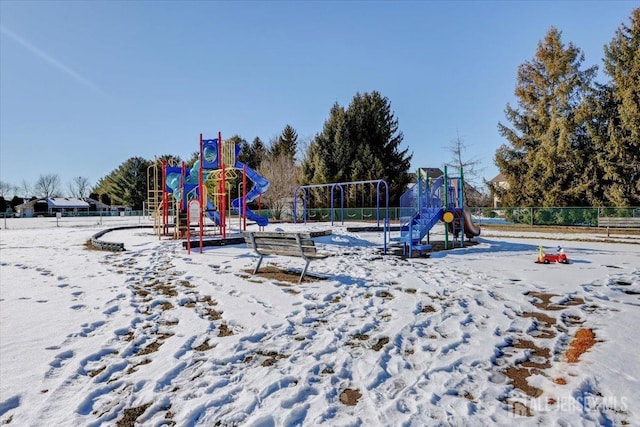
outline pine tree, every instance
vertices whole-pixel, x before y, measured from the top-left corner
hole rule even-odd
[[[598,84],[595,89],[585,100],[582,106],[581,113],[585,119],[587,133],[592,143],[591,150],[592,161],[587,164],[583,172],[583,180],[587,183],[586,196],[592,206],[604,206],[608,204],[609,200],[607,196],[612,183],[611,179],[605,177],[605,165],[607,161],[607,154],[606,150],[610,137],[610,130],[615,126],[614,119],[616,108],[616,104],[611,86]]]
[[[396,204],[410,179],[407,172],[410,167],[411,156],[407,150],[398,150],[404,136],[398,129],[398,121],[394,116],[387,98],[375,92],[362,94],[357,93],[346,110],[336,103],[331,109],[329,119],[325,122],[322,133],[318,134],[310,145],[303,163],[303,182],[317,184],[336,182],[371,180],[384,179],[389,185],[391,205]]]
[[[252,153],[253,157],[252,167],[256,170],[260,167],[261,163],[267,155],[268,151],[265,145],[259,137],[256,137],[253,141],[250,148]]]
[[[320,184],[332,182],[340,182],[348,180],[349,176],[346,172],[353,157],[349,152],[351,148],[347,133],[345,109],[336,103],[331,109],[329,118],[324,124],[322,132],[316,136],[310,145],[302,165],[303,181],[308,184]]]
[[[587,184],[582,173],[589,162],[590,141],[579,113],[580,104],[591,89],[591,82],[597,70],[595,66],[584,70],[580,69],[584,56],[581,50],[570,43],[566,47],[561,40],[561,32],[552,27],[538,46],[534,59],[519,66],[515,93],[518,99],[518,109],[507,104],[505,114],[513,129],[499,123],[499,133],[509,141],[498,149],[495,156],[496,164],[509,183],[509,189],[500,196],[506,206],[567,206],[588,204],[586,193]]]
[[[403,134],[398,127],[398,120],[394,117],[389,100],[376,91],[362,95],[356,94],[347,111],[347,115],[351,124],[349,133],[352,143],[357,147],[356,158],[367,158],[366,146],[374,159],[369,165],[370,175],[363,180],[378,179],[384,179],[389,185],[391,204],[396,206],[399,202],[399,198],[410,181],[409,171],[412,155],[408,153],[408,149],[400,150],[400,145],[403,140]]]
[[[618,29],[612,41],[604,48],[604,70],[611,78],[610,85],[613,97],[613,104],[604,104],[603,110],[611,115],[607,119],[609,139],[605,145],[601,166],[604,171],[604,178],[610,185],[605,194],[611,204],[619,206],[640,205],[640,7],[632,11],[629,26],[622,24]]]
[[[283,155],[287,157],[292,160],[295,160],[296,155],[297,151],[297,141],[298,137],[297,133],[293,127],[287,124],[281,134],[278,138],[272,145],[270,151],[270,155],[273,157],[279,157]]]
[[[107,195],[111,203],[125,205],[130,207],[134,210],[142,210],[143,204],[147,199],[148,194],[147,189],[147,171],[152,162],[140,157],[133,157],[121,164],[118,168],[99,180],[92,192],[97,192],[103,196]]]

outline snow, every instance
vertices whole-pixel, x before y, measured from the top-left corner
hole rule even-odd
[[[98,231],[121,225],[151,225],[144,217],[7,219],[0,230],[0,423],[21,426],[110,425],[187,426],[232,425],[265,426],[323,425],[332,426],[512,425],[640,425],[640,366],[636,352],[640,345],[635,329],[640,322],[640,240],[635,236],[607,237],[596,232],[579,236],[483,231],[476,246],[432,253],[430,258],[405,259],[381,254],[382,232],[348,232],[345,227],[326,224],[278,224],[266,230],[303,231],[332,230],[332,235],[315,238],[318,249],[333,256],[311,262],[309,271],[325,277],[296,284],[251,274],[258,258],[244,245],[205,248],[188,255],[180,241],[160,239],[147,227],[106,233],[104,240],[125,242],[126,252],[112,253],[85,249],[85,242]],[[578,329],[593,329],[597,343],[572,364],[563,356]],[[561,245],[572,264],[535,264],[539,245],[550,251]],[[305,264],[300,258],[272,257],[264,260],[265,266],[299,269]],[[509,369],[528,369],[531,374],[519,388],[508,374]],[[551,294],[549,307],[542,304],[546,294]],[[357,390],[348,401],[348,389]],[[443,238],[437,228],[433,238]]]

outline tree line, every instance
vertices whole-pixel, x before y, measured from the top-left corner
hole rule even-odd
[[[603,66],[608,81],[604,83],[595,82],[598,66],[583,67],[584,53],[572,43],[565,44],[558,29],[552,27],[538,44],[534,58],[518,67],[516,91],[517,106],[507,105],[505,111],[507,123],[499,123],[499,132],[507,141],[496,151],[495,160],[508,185],[504,186],[492,185],[504,206],[640,206],[640,7],[631,12],[630,23],[619,26],[611,42],[604,46]]]
[[[498,123],[498,131],[505,141],[496,151],[494,159],[507,185],[485,182],[488,188],[500,197],[502,206],[640,206],[640,7],[632,11],[629,24],[621,24],[611,41],[604,48],[603,66],[608,82],[597,83],[598,66],[583,68],[584,53],[572,43],[564,44],[560,30],[552,27],[538,44],[534,57],[518,67],[515,92],[517,106],[507,104],[505,108],[506,121]],[[288,125],[266,145],[258,136],[250,143],[238,134],[228,139],[241,147],[239,159],[269,180],[271,185],[261,201],[267,207],[281,212],[297,185],[385,179],[390,186],[390,205],[397,206],[400,197],[414,177],[410,165],[413,154],[402,147],[404,137],[389,100],[377,91],[356,93],[347,107],[333,104],[321,131],[307,141],[300,141],[295,127]],[[77,198],[89,196],[108,204],[126,205],[141,210],[149,194],[148,169],[165,161],[176,165],[184,162],[180,157],[168,154],[152,160],[136,157],[130,158],[91,187],[86,178],[77,177],[69,185],[69,193]],[[41,176],[33,189],[24,181],[20,187],[0,182],[0,203],[11,189],[25,193],[34,189],[41,198],[60,194],[60,182],[56,174]],[[375,206],[375,186],[360,188],[350,187],[345,194],[347,206]],[[472,176],[477,162],[463,158],[465,145],[459,136],[451,141],[452,166],[464,168],[466,177]],[[318,190],[309,195],[317,205],[329,205],[328,193]],[[240,178],[229,179],[228,191],[240,191]],[[197,160],[199,153],[195,152],[184,163],[190,168]]]

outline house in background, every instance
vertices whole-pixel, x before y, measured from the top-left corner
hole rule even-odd
[[[107,213],[110,215],[117,215],[121,212],[127,212],[131,211],[131,207],[121,206],[111,206],[94,199],[88,198],[73,198],[56,197],[45,199],[33,199],[15,207],[17,217],[32,217],[40,215],[51,215],[58,212],[69,215],[83,214],[87,214],[91,212],[102,213]]]
[[[35,216],[39,214],[46,214],[48,210],[48,206],[46,200],[37,199],[33,199],[19,205],[16,205],[15,209],[17,217],[25,217],[29,218]]]
[[[509,189],[509,184],[505,177],[501,172],[495,177],[489,181],[494,188]],[[498,196],[495,191],[491,191],[493,192],[493,207],[496,208],[500,207],[499,204],[500,200]]]
[[[89,212],[90,205],[85,201],[81,199],[75,198],[69,198],[55,197],[46,199],[47,204],[48,208],[48,213],[55,213],[59,212],[63,214],[66,213],[70,213],[77,214],[81,212]]]
[[[84,199],[90,206],[90,211],[95,212],[109,212],[114,209],[110,206],[100,201],[89,198],[85,199]]]

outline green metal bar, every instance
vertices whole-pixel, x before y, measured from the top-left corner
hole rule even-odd
[[[461,242],[461,246],[460,247],[464,248],[465,231],[464,228],[464,182],[463,169],[464,168],[460,167],[460,184],[459,182],[460,187],[459,196],[459,205],[461,209],[460,222],[461,231],[460,229]]]
[[[447,167],[448,166],[444,165],[444,179],[443,183],[444,195],[444,204],[445,212],[447,211],[448,207],[448,194],[449,184],[447,174]],[[449,249],[448,223],[447,225],[445,222],[445,249]]]

